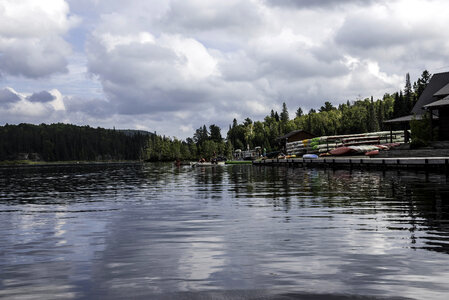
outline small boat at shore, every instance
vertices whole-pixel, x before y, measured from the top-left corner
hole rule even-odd
[[[246,164],[252,164],[252,161],[250,160],[229,160],[231,161],[226,161],[225,164],[237,165]]]
[[[218,162],[190,162],[190,166],[193,167],[199,167],[214,166],[223,165],[226,163],[225,162],[220,162],[222,161]]]

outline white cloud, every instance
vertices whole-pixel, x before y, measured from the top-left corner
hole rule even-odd
[[[143,128],[170,136],[186,137],[192,135],[195,128],[214,123],[223,127],[223,134],[234,117],[241,121],[247,117],[259,121],[273,109],[279,109],[284,100],[292,113],[300,106],[305,110],[318,107],[328,100],[337,103],[362,97],[380,97],[387,92],[395,92],[403,85],[405,73],[409,72],[414,81],[426,67],[432,73],[443,71],[449,59],[449,35],[446,30],[448,23],[444,14],[449,6],[445,1],[358,1],[274,1],[266,0],[196,1],[85,0],[23,1],[0,1],[0,70],[3,74],[2,85],[31,93],[46,90],[56,95],[53,89],[60,91],[59,101],[29,104],[26,100],[15,101],[4,91],[4,101],[0,103],[0,118],[19,121],[32,120],[38,123],[51,120],[110,127]],[[82,44],[74,34],[77,29],[81,37],[88,37],[85,47],[77,45],[82,53],[73,53],[67,40]],[[27,113],[33,106],[37,113],[34,118]]]
[[[69,8],[66,2],[62,0],[35,1],[31,0],[18,1],[10,0],[0,0],[0,72],[4,74],[37,78],[50,75],[57,72],[67,72],[67,57],[70,53],[70,45],[65,41],[63,37],[71,28],[77,24],[79,20],[77,17],[69,16]]]

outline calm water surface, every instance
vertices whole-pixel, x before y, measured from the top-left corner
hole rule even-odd
[[[193,169],[189,167],[177,168],[167,164],[139,164],[133,165],[48,166],[0,169],[0,298],[15,299],[122,299],[133,298],[156,299],[355,299],[446,299],[449,292],[449,185],[446,175],[395,171],[377,172],[274,168],[246,166],[222,166]]]

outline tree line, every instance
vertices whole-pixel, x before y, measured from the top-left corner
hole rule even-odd
[[[244,119],[240,124],[235,118],[229,126],[226,136],[222,137],[220,128],[214,124],[208,127],[204,125],[196,130],[192,138],[188,138],[184,141],[156,136],[151,137],[146,152],[147,158],[151,160],[197,159],[201,157],[210,158],[217,154],[230,158],[234,149],[253,149],[257,146],[264,148],[269,152],[279,150],[278,138],[294,130],[301,129],[317,136],[351,134],[380,131],[391,129],[384,124],[385,120],[408,115],[424,90],[430,80],[431,74],[425,69],[419,79],[412,84],[407,72],[404,89],[391,94],[387,93],[380,99],[374,100],[373,97],[351,101],[334,106],[330,101],[326,101],[318,110],[310,109],[306,114],[301,107],[296,108],[295,115],[291,118],[285,102],[281,105],[283,110],[279,113],[273,110],[261,121],[254,121],[249,118]]]
[[[273,110],[261,121],[256,121],[246,118],[240,124],[235,118],[231,123],[225,136],[222,136],[221,128],[214,124],[208,126],[204,125],[197,129],[192,136],[184,140],[151,134],[145,134],[138,131],[133,133],[114,130],[65,124],[37,125],[25,124],[0,126],[0,160],[15,159],[19,153],[37,153],[41,159],[48,161],[81,160],[140,160],[153,161],[196,160],[202,157],[208,159],[219,156],[230,158],[235,149],[253,149],[257,146],[265,148],[267,152],[278,150],[278,138],[294,130],[301,129],[317,136],[349,134],[387,130],[383,121],[410,114],[411,110],[429,82],[431,74],[425,70],[419,79],[411,85],[410,77],[407,73],[403,90],[390,94],[386,94],[380,99],[374,100],[373,97],[351,101],[334,106],[330,101],[326,101],[318,110],[310,109],[306,114],[301,107],[297,108],[292,118],[284,101],[280,114]]]
[[[75,160],[88,161],[121,160],[138,160],[142,158],[144,150],[148,142],[148,135],[138,131],[121,131],[113,129],[94,128],[87,126],[79,126],[59,123],[50,125],[42,124],[38,125],[26,124],[10,125],[0,126],[0,161],[8,160],[31,159],[50,161],[71,161]]]

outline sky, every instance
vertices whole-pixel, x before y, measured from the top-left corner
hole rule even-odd
[[[335,104],[371,97],[380,98],[386,93],[396,92],[404,86],[406,72],[415,82],[426,68],[431,74],[449,71],[449,1],[437,0],[378,0],[206,0],[0,0],[0,125],[24,123],[54,123],[59,122],[108,128],[149,130],[158,134],[182,139],[192,136],[195,130],[203,125],[215,124],[221,127],[223,136],[235,117],[240,124],[247,116],[255,121],[262,120],[272,109],[280,112],[284,101],[292,118],[299,106],[305,111],[319,108],[326,100]]]

